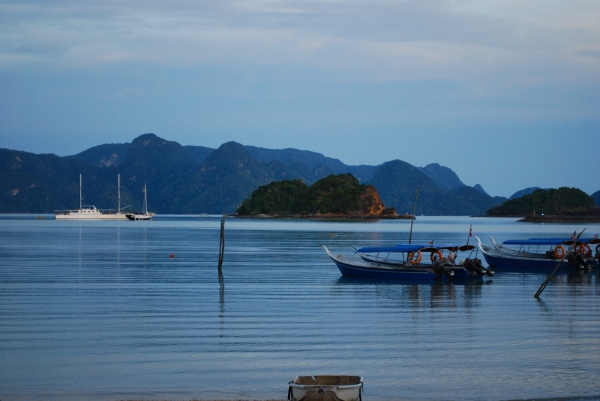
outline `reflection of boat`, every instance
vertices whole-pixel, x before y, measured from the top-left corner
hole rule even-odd
[[[347,257],[340,254],[334,255],[324,246],[326,252],[336,265],[343,275],[359,277],[408,280],[438,280],[444,277],[456,279],[471,278],[480,278],[484,275],[493,275],[492,271],[483,267],[480,260],[476,258],[464,260],[455,265],[452,257],[443,258],[443,249],[455,251],[462,247],[458,245],[446,245],[442,247],[425,246],[416,244],[402,244],[391,247],[365,247],[355,250],[361,259]],[[430,263],[422,261],[424,253],[430,253]],[[470,245],[464,245],[462,250],[469,250],[473,251],[474,247]],[[394,254],[394,258],[390,258],[390,254]]]
[[[126,214],[126,218],[130,220],[143,220],[141,221],[150,220],[154,215],[154,213],[150,212],[148,212],[147,207],[147,189],[145,184],[143,189],[144,193],[144,211],[143,213],[135,212],[130,212]]]
[[[79,208],[74,210],[66,210],[56,211],[55,216],[56,220],[127,220],[126,214],[121,212],[120,203],[120,174],[118,177],[118,208],[116,212],[112,211],[101,211],[93,205],[83,205],[82,192],[82,176],[80,173],[80,179]]]
[[[287,399],[294,401],[356,401],[361,399],[361,393],[363,386],[363,379],[359,376],[337,375],[321,375],[319,376],[299,376],[289,383],[288,395]]]
[[[498,244],[491,236],[492,247],[483,245],[477,236],[478,246],[489,265],[498,268],[516,270],[520,271],[530,269],[552,270],[560,264],[560,268],[567,268],[572,267],[576,268],[597,266],[600,255],[600,245],[596,245],[596,256],[592,257],[592,246],[600,243],[600,238],[581,238],[574,244],[572,239],[562,238],[532,238],[524,240],[508,240]],[[567,252],[573,244],[576,252]]]

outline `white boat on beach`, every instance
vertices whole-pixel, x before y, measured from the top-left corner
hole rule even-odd
[[[98,209],[93,205],[83,205],[82,190],[82,176],[80,173],[79,209],[70,210],[61,210],[55,212],[55,218],[58,220],[128,220],[126,213],[121,212],[120,201],[120,175],[118,175],[118,207],[117,211],[102,211]]]

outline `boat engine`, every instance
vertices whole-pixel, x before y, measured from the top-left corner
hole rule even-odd
[[[583,269],[591,269],[591,266],[589,265],[581,254],[577,252],[570,252],[568,256],[568,262],[571,267]]]
[[[464,263],[464,267],[469,273],[482,276],[486,275],[490,277],[494,275],[494,273],[491,269],[483,267],[481,260],[476,258],[472,259],[467,258]]]
[[[447,277],[450,278],[454,276],[454,272],[450,269],[446,268],[442,262],[436,259],[432,262],[432,270],[440,279],[443,275]]]

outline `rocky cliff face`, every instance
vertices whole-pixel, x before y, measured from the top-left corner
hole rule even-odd
[[[385,207],[378,194],[375,187],[369,185],[361,192],[360,197],[361,210],[363,214],[368,215],[381,215],[385,208]]]

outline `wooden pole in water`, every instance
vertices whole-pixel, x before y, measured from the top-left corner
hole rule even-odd
[[[411,244],[412,237],[413,223],[415,219],[416,207],[419,190],[418,186],[416,189],[415,202],[414,200],[413,212],[412,216],[411,223],[409,238],[408,243]]]
[[[223,216],[221,222],[220,238],[219,255],[218,269],[220,274],[221,274],[222,270],[222,266],[224,255],[225,238],[224,234],[225,220],[226,216],[225,212],[223,212]]]
[[[576,245],[578,240],[585,230],[585,227],[576,237],[573,241],[573,242],[558,263],[556,267],[550,274],[544,282],[540,287],[534,296],[537,300],[541,294],[544,290],[550,281],[552,277],[559,267],[563,261],[566,256],[574,249]]]

